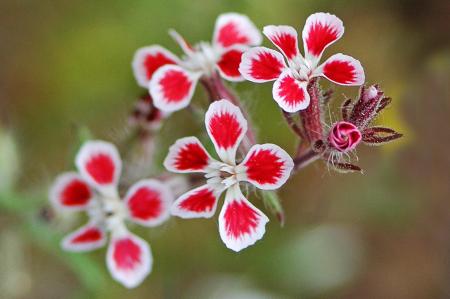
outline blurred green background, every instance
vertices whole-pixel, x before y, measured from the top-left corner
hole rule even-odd
[[[450,113],[449,91],[450,49],[449,26],[450,2],[445,0],[417,1],[334,1],[326,0],[304,1],[285,0],[271,1],[198,1],[176,0],[101,1],[1,0],[0,8],[0,298],[6,298],[267,298],[382,298],[405,299],[450,298],[450,170],[448,120]],[[166,33],[169,28],[175,28],[191,41],[210,40],[216,16],[229,10],[247,14],[259,28],[269,24],[289,24],[301,30],[308,15],[318,11],[333,12],[343,20],[346,30],[343,39],[325,51],[325,57],[341,51],[362,61],[368,83],[379,83],[394,102],[378,121],[405,134],[405,138],[388,146],[374,148],[360,147],[358,154],[365,173],[343,175],[331,172],[321,163],[316,163],[297,174],[280,192],[286,212],[286,224],[282,229],[273,216],[262,241],[237,254],[225,248],[218,235],[217,216],[209,220],[190,220],[172,219],[162,227],[135,230],[151,243],[155,261],[152,274],[136,289],[129,291],[113,281],[106,270],[104,249],[85,254],[72,254],[61,251],[58,244],[62,236],[84,221],[68,215],[55,217],[47,207],[46,189],[57,174],[73,167],[73,156],[79,144],[77,128],[88,126],[97,138],[118,142],[127,134],[127,118],[137,97],[143,92],[135,83],[130,66],[132,55],[138,47],[158,43],[180,54],[179,50]],[[257,128],[260,141],[278,143],[294,153],[294,139],[271,96],[271,84],[256,85],[245,82],[235,85]],[[189,133],[204,134],[203,128],[186,110],[174,114],[160,132],[157,164],[173,140]],[[342,93],[355,97],[358,88],[336,88],[337,105],[343,100]],[[206,94],[198,87],[194,101],[201,103]],[[262,208],[261,200],[252,195],[251,201]]]

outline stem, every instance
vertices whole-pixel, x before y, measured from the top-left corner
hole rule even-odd
[[[298,125],[293,118],[291,113],[286,112],[283,110],[282,109],[283,115],[287,123],[291,128],[303,141],[305,138],[306,140],[305,135],[302,130]]]
[[[321,118],[320,101],[320,94],[318,82],[317,78],[312,79],[307,88],[308,93],[310,97],[310,104],[305,110],[301,110],[299,113],[302,119],[303,127],[306,133],[306,137],[311,145],[317,141],[323,139],[323,130]]]
[[[304,153],[294,158],[294,170],[297,171],[307,166],[321,157],[320,156],[317,152],[311,149]]]
[[[210,76],[202,79],[201,82],[205,88],[208,94],[211,103],[218,100],[223,99],[227,99],[235,105],[239,107],[247,121],[250,122],[248,115],[245,110],[241,106],[240,101],[236,94],[227,88],[220,76],[215,72]],[[242,145],[248,150],[252,145],[256,143],[256,138],[252,127],[249,123],[248,129],[246,133],[246,137],[243,141]]]

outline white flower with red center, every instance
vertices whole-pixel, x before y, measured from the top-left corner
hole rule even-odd
[[[144,240],[129,232],[124,221],[130,221],[148,227],[156,226],[168,219],[170,215],[169,210],[173,200],[173,195],[167,186],[156,180],[151,179],[139,181],[129,189],[122,201],[118,192],[118,183],[122,165],[118,151],[114,145],[103,141],[89,141],[84,144],[76,156],[76,165],[79,172],[70,172],[64,173],[57,177],[50,191],[50,198],[55,207],[65,210],[76,211],[85,211],[89,217],[88,223],[64,238],[62,242],[63,249],[78,252],[93,250],[105,245],[107,240],[107,233],[111,232],[109,246],[107,252],[107,266],[113,278],[128,288],[138,286],[151,271],[153,261],[149,245]]]
[[[204,173],[207,183],[186,193],[178,198],[173,204],[171,210],[171,214],[184,218],[209,218],[214,215],[220,195],[226,190],[225,201],[219,216],[219,230],[221,238],[227,247],[235,251],[239,251],[253,244],[262,237],[265,232],[265,225],[269,220],[263,213],[249,202],[243,195],[239,186],[239,182],[247,182],[263,190],[271,190],[279,188],[288,179],[294,164],[290,156],[279,146],[272,144],[253,145],[241,163],[236,163],[236,152],[247,131],[247,122],[238,107],[226,100],[220,100],[211,104],[205,116],[205,123],[208,134],[212,141],[220,160],[211,157],[196,137],[188,137],[177,140],[175,144],[170,147],[168,155],[163,164],[169,171],[181,173],[199,172]]]
[[[244,53],[239,69],[244,78],[252,82],[261,83],[275,80],[273,87],[273,98],[284,111],[293,113],[307,108],[310,101],[310,97],[307,91],[307,87],[310,80],[315,77],[324,77],[337,84],[344,85],[363,85],[365,78],[364,71],[359,61],[349,56],[340,53],[333,55],[323,63],[319,65],[320,59],[325,49],[342,37],[344,30],[343,22],[334,15],[326,13],[315,13],[307,18],[302,34],[305,56],[301,55],[298,46],[298,37],[297,32],[292,26],[265,26],[263,30],[264,34],[282,53],[265,47],[254,47]]]
[[[250,46],[255,46],[261,44],[262,40],[261,34],[247,16],[235,13],[227,13],[219,16],[216,22],[212,43],[202,42],[192,46],[188,43],[176,32],[171,29],[170,33],[183,50],[184,55],[181,59],[166,49],[158,45],[148,46],[137,50],[132,63],[134,74],[139,85],[148,88],[156,107],[164,111],[175,111],[186,107],[190,102],[199,79],[212,76],[216,71],[225,79],[231,81],[240,81],[244,80],[238,69],[243,52]]]

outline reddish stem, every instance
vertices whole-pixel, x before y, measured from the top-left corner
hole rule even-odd
[[[309,150],[299,155],[293,159],[294,163],[294,170],[297,171],[307,166],[316,160],[320,158],[320,156],[318,153],[311,149],[309,149]]]
[[[297,124],[292,116],[292,114],[284,111],[282,109],[283,115],[287,123],[294,132],[295,133],[303,140],[306,139],[305,136],[305,135],[300,126]]]
[[[303,127],[310,145],[314,144],[317,141],[323,139],[323,129],[321,120],[320,99],[320,94],[317,77],[308,84],[307,90],[310,97],[310,104],[305,110],[301,110],[299,113],[302,119]]]

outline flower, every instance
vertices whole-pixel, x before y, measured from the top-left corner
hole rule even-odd
[[[169,208],[173,200],[173,195],[167,186],[154,179],[142,180],[130,187],[123,200],[120,200],[118,192],[118,183],[122,165],[118,151],[113,144],[102,141],[87,141],[81,148],[76,157],[76,165],[79,172],[66,172],[57,177],[50,191],[50,199],[56,208],[72,211],[85,211],[89,217],[88,223],[64,238],[61,244],[63,249],[76,252],[83,252],[103,247],[106,243],[108,231],[111,235],[106,259],[108,268],[113,278],[128,288],[138,286],[151,271],[153,261],[149,245],[144,240],[129,232],[125,224],[126,220],[145,226],[152,227],[160,224],[170,217]]]
[[[227,247],[235,251],[239,251],[253,244],[265,234],[265,224],[270,220],[244,197],[239,186],[239,182],[247,182],[263,190],[271,190],[276,189],[283,185],[288,179],[294,164],[290,156],[279,146],[272,144],[261,144],[253,145],[245,157],[240,163],[236,163],[236,152],[247,130],[247,122],[243,116],[241,110],[227,100],[221,100],[212,103],[205,115],[205,123],[208,134],[212,141],[220,160],[211,157],[196,137],[187,137],[177,140],[175,144],[170,147],[169,152],[164,162],[164,166],[170,171],[180,173],[188,173],[195,172],[204,173],[207,183],[186,193],[178,198],[171,207],[171,214],[184,218],[209,218],[214,215],[220,195],[226,190],[225,201],[219,216],[219,230],[221,238]]]
[[[364,83],[365,77],[363,69],[359,61],[349,56],[339,53],[328,58],[323,64],[319,65],[320,59],[325,49],[333,43],[340,39],[344,32],[344,27],[342,21],[334,15],[326,13],[315,13],[307,18],[302,34],[305,53],[305,58],[300,54],[296,29],[290,26],[265,26],[263,30],[264,34],[282,53],[265,47],[254,47],[244,53],[240,64],[239,70],[244,78],[252,82],[261,83],[275,80],[273,87],[273,98],[285,112],[295,112],[308,108],[310,97],[307,91],[308,82],[313,78],[322,76],[337,84],[344,85],[360,85]],[[283,54],[287,61],[283,59]]]
[[[328,137],[330,145],[335,149],[342,153],[347,152],[352,150],[356,148],[356,147],[360,142],[362,138],[362,134],[354,124],[344,121],[340,121],[335,123],[331,129]]]
[[[262,39],[261,34],[247,16],[235,13],[227,13],[219,16],[216,22],[212,43],[202,42],[192,46],[173,29],[169,32],[182,49],[184,53],[182,60],[166,49],[158,45],[144,47],[137,50],[132,63],[134,74],[139,85],[148,89],[154,100],[154,105],[164,111],[175,111],[186,107],[190,102],[199,79],[210,76],[218,71],[222,77],[230,81],[242,81],[243,79],[238,69],[242,54],[248,47],[261,44]]]

